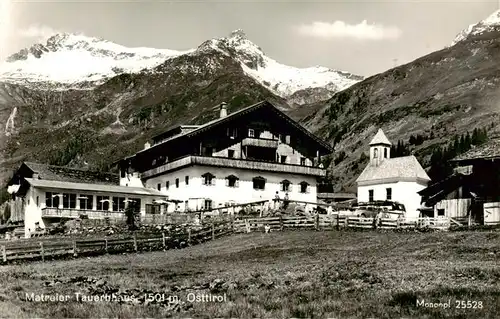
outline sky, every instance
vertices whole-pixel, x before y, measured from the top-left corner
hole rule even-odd
[[[68,1],[0,0],[0,59],[38,42],[43,42],[49,36],[58,32],[73,32],[106,39],[122,45],[133,47],[149,47],[178,50],[194,49],[205,40],[227,36],[232,30],[243,29],[249,39],[260,47],[270,57],[282,63],[298,67],[323,66],[365,76],[373,75],[447,46],[462,29],[485,18],[500,8],[500,0],[440,1],[366,1],[292,1],[288,0],[262,1],[213,1],[209,0],[199,1]]]

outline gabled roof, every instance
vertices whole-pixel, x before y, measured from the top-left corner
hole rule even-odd
[[[113,185],[104,185],[84,183],[78,183],[58,181],[46,180],[41,179],[25,178],[26,181],[31,185],[35,187],[68,190],[89,191],[93,192],[116,193],[136,195],[157,196],[166,197],[166,195],[156,190],[142,187],[133,187]]]
[[[379,128],[379,129],[376,134],[373,138],[369,144],[370,146],[373,145],[382,144],[391,146],[392,144],[389,140],[384,133],[382,129]]]
[[[106,173],[71,168],[44,164],[31,162],[25,162],[22,164],[34,173],[38,173],[40,179],[47,180],[82,183],[80,182],[106,185],[119,185],[119,178],[118,174]]]
[[[443,199],[451,192],[462,186],[469,184],[470,177],[469,175],[465,175],[458,173],[456,173],[442,180],[432,184],[425,188],[417,192],[417,193],[425,198],[426,207],[427,206],[433,205]],[[465,193],[461,196],[467,196]],[[464,191],[467,192],[467,190]]]
[[[453,162],[459,162],[471,160],[484,159],[491,159],[500,158],[500,136],[495,138],[491,138],[486,142],[482,145],[476,146],[468,151],[456,157],[451,160]]]
[[[169,142],[184,137],[191,137],[202,134],[211,129],[235,119],[236,118],[263,108],[270,108],[283,118],[290,124],[312,139],[322,147],[325,151],[329,153],[333,152],[333,148],[327,143],[310,132],[301,125],[267,101],[262,101],[229,114],[225,117],[216,119],[199,126],[195,129],[176,135],[166,141]],[[148,149],[144,149],[136,153],[137,154],[148,151],[164,143],[158,143],[160,144],[153,145]]]
[[[373,181],[374,183],[385,180],[392,180],[417,179],[424,181],[430,181],[429,177],[418,161],[415,156],[411,155],[411,156],[400,157],[384,159],[378,166],[369,163],[355,182],[368,182]]]

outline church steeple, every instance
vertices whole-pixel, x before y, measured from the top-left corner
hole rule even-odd
[[[370,146],[370,164],[378,166],[384,159],[390,158],[390,148],[392,144],[388,139],[382,130],[383,129],[379,129],[369,144]]]

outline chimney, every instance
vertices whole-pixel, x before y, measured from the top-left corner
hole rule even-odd
[[[148,142],[147,141],[144,145],[144,150],[149,149],[151,146],[152,145]]]
[[[226,117],[227,115],[227,104],[226,102],[222,102],[220,105],[220,118]]]

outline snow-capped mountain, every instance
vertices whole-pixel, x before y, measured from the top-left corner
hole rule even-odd
[[[325,67],[317,66],[305,68],[298,68],[282,64],[271,58],[266,56],[262,49],[249,40],[241,28],[232,32],[228,38],[214,39],[208,41],[202,44],[198,49],[199,50],[210,48],[215,49],[230,55],[239,61],[245,73],[259,82],[279,96],[286,98],[299,91],[311,88],[316,88],[320,87],[332,92],[336,92],[344,89],[364,79],[363,77],[351,74],[347,72],[333,70]]]
[[[55,85],[60,84],[60,88],[66,89],[77,84],[77,88],[82,88],[82,82],[91,87],[100,84],[111,77],[124,73],[137,73],[144,69],[152,68],[169,59],[192,51],[179,51],[144,48],[129,48],[101,39],[81,35],[64,33],[55,35],[49,38],[46,44],[36,44],[28,49],[24,49],[8,58],[5,62],[0,65],[0,81],[15,83],[51,84]]]
[[[497,10],[492,14],[485,19],[475,24],[471,24],[465,29],[460,32],[455,38],[451,44],[451,46],[466,39],[472,35],[476,35],[495,30],[495,29],[500,27],[500,10]]]
[[[45,44],[36,44],[13,55],[0,65],[0,82],[32,84],[39,88],[46,88],[64,90],[71,88],[76,89],[90,89],[121,73],[138,73],[142,71],[155,71],[156,67],[168,60],[187,55],[196,55],[209,50],[216,50],[237,60],[246,74],[277,95],[286,98],[298,91],[314,88],[323,88],[332,94],[364,79],[359,76],[318,66],[306,68],[298,68],[281,64],[265,55],[261,49],[247,38],[242,30],[236,30],[228,37],[209,40],[203,43],[196,49],[181,51],[147,48],[129,48],[101,39],[74,34],[60,34],[52,36]]]

